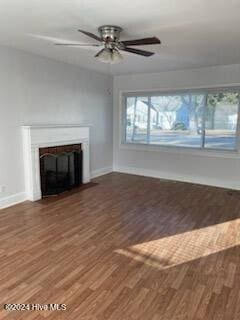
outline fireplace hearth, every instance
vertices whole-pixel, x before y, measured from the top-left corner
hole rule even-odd
[[[42,197],[46,197],[52,195],[57,195],[61,193],[72,189],[81,185],[82,183],[82,151],[81,144],[76,144],[72,145],[68,145],[52,147],[42,148],[39,149],[40,165],[40,171],[41,187]]]

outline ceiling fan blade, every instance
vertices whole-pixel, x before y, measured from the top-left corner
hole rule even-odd
[[[131,48],[125,47],[127,48],[121,49],[119,50],[121,50],[136,54],[147,57],[154,55],[154,53],[149,51],[142,50]]]
[[[78,31],[94,39],[98,41],[102,41],[100,37],[92,33],[79,29]]]
[[[69,43],[56,43],[53,45],[60,46],[91,46],[98,47],[102,45],[96,44],[83,44]]]
[[[143,38],[141,39],[131,40],[121,41],[121,44],[122,42],[125,46],[144,45],[159,44],[162,42],[156,37],[151,37],[147,38]]]

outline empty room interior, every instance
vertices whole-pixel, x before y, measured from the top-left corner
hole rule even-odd
[[[240,320],[240,55],[240,0],[150,0],[114,1],[106,0],[1,0],[0,5],[0,286],[0,319],[11,320]]]

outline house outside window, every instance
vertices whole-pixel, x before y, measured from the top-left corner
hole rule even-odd
[[[157,94],[153,93],[145,93],[144,95],[131,93],[124,95],[123,121],[124,127],[124,134],[123,143],[133,144],[148,144],[152,145],[194,148],[222,150],[238,150],[238,140],[239,96],[239,88],[212,89],[203,89],[195,91],[187,91]]]

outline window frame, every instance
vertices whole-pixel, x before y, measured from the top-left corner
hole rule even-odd
[[[147,90],[125,91],[120,91],[120,148],[129,149],[139,150],[175,152],[192,153],[196,154],[197,153],[209,155],[211,156],[215,154],[218,156],[239,157],[240,153],[240,86],[233,85],[235,86],[217,86],[205,88],[206,87],[197,88],[179,89],[157,90]],[[205,132],[201,137],[201,146],[197,147],[172,145],[160,144],[149,144],[149,130],[150,132],[149,123],[150,119],[148,119],[148,134],[146,143],[127,142],[126,137],[126,99],[129,97],[147,97],[149,102],[150,97],[159,96],[165,96],[190,94],[201,94],[205,95],[205,101],[203,113],[204,125],[203,130],[205,131],[206,103],[208,94],[217,94],[221,92],[227,92],[231,91],[237,91],[239,94],[238,109],[238,113],[236,129],[235,142],[235,149],[229,149],[206,148],[204,145],[203,135],[205,139]]]

